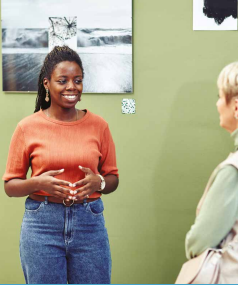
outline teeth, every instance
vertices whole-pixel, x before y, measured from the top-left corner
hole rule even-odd
[[[63,96],[67,99],[75,99],[76,98],[75,94],[74,96]]]

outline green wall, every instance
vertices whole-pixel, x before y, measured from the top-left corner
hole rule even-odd
[[[133,8],[134,48],[134,94],[118,95],[85,95],[77,108],[87,108],[93,112],[102,116],[108,121],[116,144],[118,165],[120,173],[120,185],[116,192],[103,198],[105,205],[105,216],[110,239],[113,263],[112,283],[173,283],[185,258],[184,249],[184,237],[195,217],[195,207],[202,193],[207,180],[212,170],[234,148],[228,133],[220,128],[218,116],[215,105],[217,98],[216,79],[221,69],[227,64],[238,59],[238,33],[229,31],[192,31],[192,0],[176,1],[143,0],[134,0]],[[23,275],[21,270],[18,250],[21,222],[24,210],[24,198],[8,198],[5,194],[2,182],[0,194],[1,203],[0,210],[1,227],[0,244],[0,283],[24,283]],[[18,121],[34,111],[35,94],[6,94],[1,91],[0,98],[1,114],[0,127],[1,131],[0,148],[0,174],[4,173],[10,139]],[[135,98],[137,110],[135,115],[121,115],[121,102],[123,98]]]

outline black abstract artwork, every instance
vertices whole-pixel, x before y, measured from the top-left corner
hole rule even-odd
[[[204,4],[203,13],[209,18],[214,18],[215,22],[219,25],[222,24],[225,19],[231,16],[235,19],[237,18],[237,0],[204,0]]]

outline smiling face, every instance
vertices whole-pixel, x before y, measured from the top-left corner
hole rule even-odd
[[[229,132],[232,133],[236,128],[237,130],[237,121],[234,116],[236,115],[237,109],[237,100],[234,99],[236,98],[232,98],[230,102],[227,103],[225,95],[222,89],[219,89],[219,98],[216,104],[218,112],[220,116],[220,126],[225,129]]]
[[[75,62],[63,61],[57,64],[51,75],[50,80],[44,77],[44,86],[49,89],[50,96],[51,100],[51,105],[54,109],[56,106],[66,109],[70,108],[74,108],[76,104],[80,100],[83,88],[83,82],[82,84],[83,76],[82,71],[79,65]]]

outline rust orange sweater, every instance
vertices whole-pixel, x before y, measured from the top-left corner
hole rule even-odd
[[[64,169],[63,173],[54,177],[74,183],[85,177],[85,175],[78,167],[79,165],[89,168],[96,174],[100,174],[104,176],[111,174],[118,176],[118,170],[116,164],[115,146],[107,123],[99,116],[94,114],[87,110],[85,115],[82,119],[72,122],[64,122],[49,118],[41,110],[25,118],[19,122],[11,140],[5,174],[2,179],[8,181],[15,178],[26,179],[26,175],[30,166],[32,172],[31,177],[37,176],[47,171]],[[50,195],[43,190],[33,193],[40,195]],[[101,195],[98,191],[89,196],[95,198]]]

